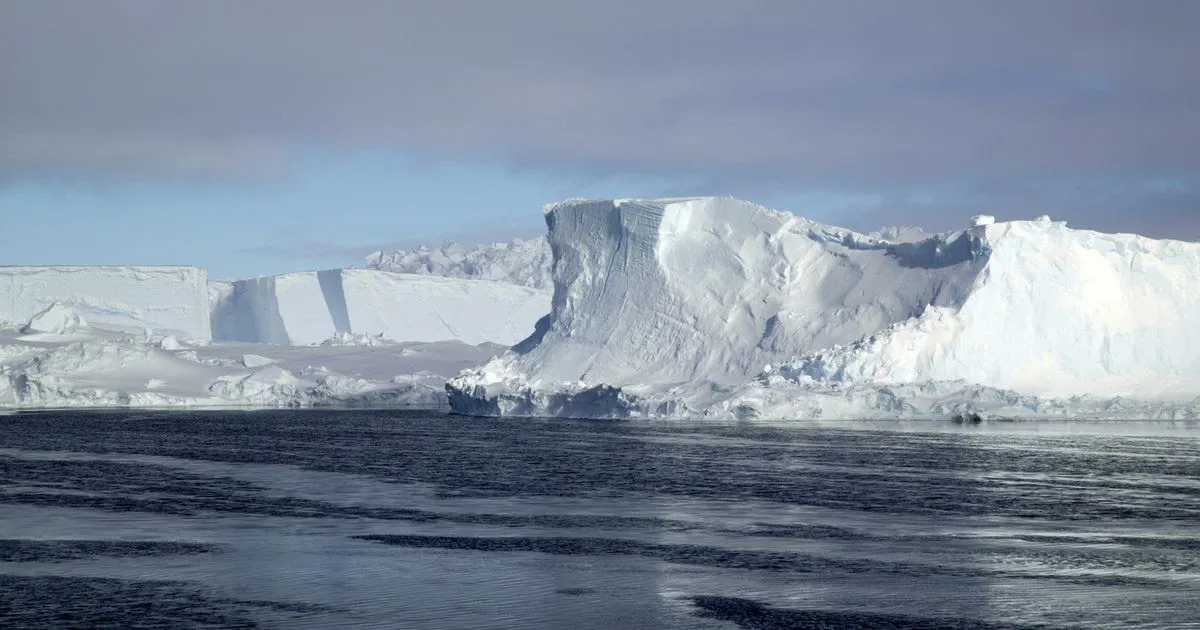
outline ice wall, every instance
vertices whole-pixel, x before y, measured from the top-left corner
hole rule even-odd
[[[750,383],[755,387],[873,387],[952,382],[1051,397],[1083,395],[1186,399],[1200,395],[1200,345],[1192,340],[1200,325],[1200,245],[1073,230],[1060,223],[1029,221],[986,224],[907,243],[890,242],[731,199],[693,198],[639,201],[572,201],[547,207],[546,218],[555,261],[553,309],[536,334],[509,353],[450,382],[451,404],[470,413],[620,416],[632,409],[698,412],[722,404]],[[805,390],[792,389],[777,398],[805,396]]]
[[[195,267],[138,266],[120,267],[80,266],[25,267],[0,267],[0,320],[23,322],[56,302],[71,307],[95,327],[135,332],[151,329],[158,333],[174,334],[197,340],[207,340],[211,337],[206,270]]]
[[[301,345],[320,343],[342,333],[377,335],[396,341],[427,341],[458,340],[473,344],[489,342],[511,345],[531,333],[535,322],[549,310],[549,293],[506,283],[387,272],[370,269],[339,269],[316,272],[305,272],[235,281],[228,286],[214,285],[213,336],[222,340]]]
[[[435,341],[456,339],[472,345],[489,341],[510,346],[531,334],[538,319],[547,314],[550,300],[547,292],[507,283],[390,273],[370,270],[351,269],[341,272],[350,331],[359,334],[382,334],[385,338],[408,341]]]

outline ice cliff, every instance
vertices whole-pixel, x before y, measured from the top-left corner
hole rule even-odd
[[[490,415],[795,417],[933,415],[976,410],[1015,415],[1085,414],[1190,417],[1200,414],[1200,346],[1192,338],[1200,328],[1200,244],[1074,230],[1049,220],[996,222],[978,216],[968,229],[905,242],[883,240],[728,198],[687,198],[632,201],[567,201],[544,209],[553,261],[554,295],[550,314],[538,322],[535,333],[507,353],[452,380],[447,387],[452,407],[459,412]]]
[[[303,272],[211,284],[213,338],[218,340],[294,345],[318,344],[340,335],[375,335],[394,341],[429,342],[455,339],[470,344],[489,342],[511,345],[526,336],[537,320],[549,310],[549,292],[506,283],[391,272],[372,269],[337,269],[315,272]]]
[[[207,275],[205,269],[182,266],[67,266],[35,267],[9,266],[0,268],[0,321],[24,322],[55,304],[69,308],[92,325],[104,329],[139,333],[147,329],[202,340],[210,339]]]

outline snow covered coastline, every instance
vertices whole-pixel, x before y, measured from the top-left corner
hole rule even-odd
[[[447,386],[452,408],[460,413],[521,416],[777,418],[946,416],[968,412],[1011,416],[1200,417],[1200,345],[1191,340],[1200,325],[1200,244],[1074,230],[1049,220],[999,222],[978,216],[968,229],[904,243],[885,241],[724,197],[638,201],[570,201],[548,206],[545,212],[554,259],[554,293],[551,314],[539,322],[535,333],[511,351],[455,378]]]

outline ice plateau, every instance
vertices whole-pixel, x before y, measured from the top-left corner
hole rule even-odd
[[[1200,287],[1200,244],[1076,230],[1046,219],[1001,222],[989,216],[974,217],[967,229],[901,242],[876,238],[729,198],[683,198],[651,200],[566,201],[544,208],[553,263],[553,305],[531,336],[488,363],[464,371],[446,385],[452,408],[461,413],[516,416],[801,418],[929,416],[982,413],[1015,416],[1200,417]]]

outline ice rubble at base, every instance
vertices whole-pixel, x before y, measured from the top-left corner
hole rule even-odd
[[[72,309],[58,302],[54,302],[43,310],[33,315],[28,322],[21,328],[21,332],[28,334],[41,333],[64,335],[75,333],[86,330],[88,326],[86,320]]]
[[[1193,339],[1200,326],[1200,244],[1074,230],[1048,219],[996,223],[991,217],[975,217],[970,228],[909,242],[886,241],[727,198],[690,198],[646,201],[568,201],[545,208],[549,242],[555,256],[553,308],[530,337],[505,354],[459,375],[446,386],[452,407],[462,413],[524,416],[777,418],[939,416],[972,413],[1013,416],[1200,418],[1200,346]]]
[[[370,269],[340,269],[231,281],[207,282],[205,270],[187,267],[0,267],[0,378],[0,407],[139,406],[279,406],[343,404],[391,404],[446,405],[444,384],[452,374],[492,356],[523,337],[549,309],[550,293],[529,287],[491,281],[406,274]]]
[[[444,384],[449,375],[496,354],[502,348],[493,344],[469,345],[460,342],[363,344],[300,347],[260,344],[217,343],[89,328],[70,307],[56,304],[31,318],[29,323],[0,330],[0,408],[42,408],[116,406],[149,407],[190,406],[242,407],[403,404],[437,408],[445,404]]]

